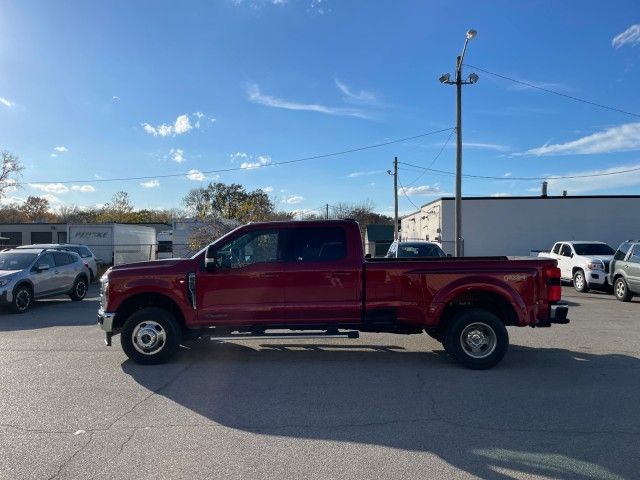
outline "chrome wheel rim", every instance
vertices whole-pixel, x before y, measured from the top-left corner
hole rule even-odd
[[[29,291],[25,289],[19,291],[16,295],[16,306],[19,311],[23,311],[27,309],[30,305],[31,297]]]
[[[466,354],[475,359],[482,359],[491,355],[495,350],[497,343],[497,337],[495,332],[492,327],[482,322],[474,322],[463,329],[460,336],[460,343]]]
[[[132,343],[137,351],[145,355],[152,355],[156,354],[162,350],[166,343],[166,333],[163,327],[157,322],[149,320],[147,321],[143,321],[137,324],[132,333]]]
[[[625,285],[623,281],[618,281],[616,284],[616,295],[621,298],[622,297],[624,297],[626,288],[625,289]]]
[[[87,287],[84,281],[79,281],[76,285],[76,296],[83,298],[85,295],[87,291]]]
[[[575,283],[575,285],[578,290],[582,290],[584,286],[584,279],[582,274],[577,274],[574,281]]]

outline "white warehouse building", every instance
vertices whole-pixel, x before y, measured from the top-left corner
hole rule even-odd
[[[568,240],[589,240],[606,242],[615,249],[623,240],[640,238],[640,195],[603,195],[599,196],[559,196],[467,197],[462,198],[462,228],[464,256],[510,255],[515,256],[529,255],[534,251],[549,250],[555,241]],[[446,253],[454,254],[455,197],[444,197],[421,206],[420,210],[401,218],[400,240],[428,240],[439,244]]]

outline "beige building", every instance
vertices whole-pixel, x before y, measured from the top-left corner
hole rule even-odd
[[[622,241],[632,238],[640,238],[640,195],[628,195],[608,196],[596,196],[467,197],[462,199],[462,233],[464,244],[464,255],[469,256],[500,255],[527,255],[536,250],[549,250],[557,240],[585,240],[604,241],[615,249]],[[453,197],[444,197],[421,206],[420,210],[401,218],[401,240],[426,240],[438,243],[446,253],[454,253],[454,228],[455,222]]]

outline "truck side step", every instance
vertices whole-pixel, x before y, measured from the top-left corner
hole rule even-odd
[[[275,339],[315,339],[342,338],[355,339],[359,338],[359,331],[353,331],[339,332],[335,331],[329,331],[325,333],[321,332],[313,333],[302,332],[282,333],[242,333],[223,335],[219,335],[204,333],[200,336],[208,337],[212,340],[252,340]]]

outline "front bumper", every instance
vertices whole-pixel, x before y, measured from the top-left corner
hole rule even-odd
[[[113,325],[115,316],[115,313],[106,312],[99,308],[97,317],[98,319],[98,323],[102,329],[106,334],[105,342],[107,346],[111,346],[111,339],[114,333]]]
[[[595,285],[604,286],[608,285],[608,275],[605,271],[601,270],[587,270],[585,274],[586,280],[588,285]]]
[[[8,290],[2,290],[4,291],[0,291],[0,306],[7,306],[11,304],[12,303],[11,292]]]

